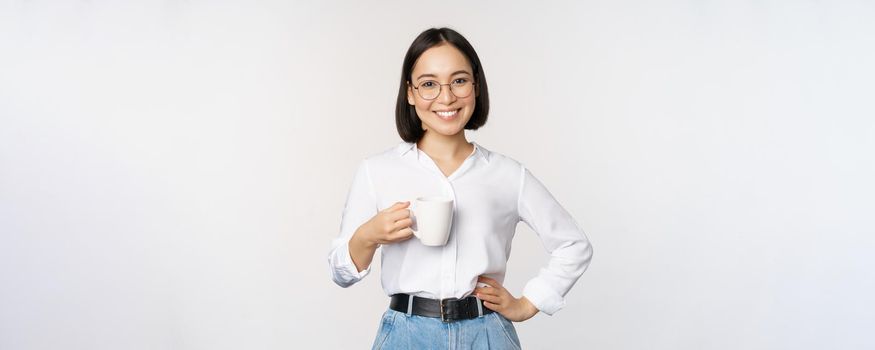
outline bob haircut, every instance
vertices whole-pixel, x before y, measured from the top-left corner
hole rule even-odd
[[[446,43],[458,49],[467,59],[472,68],[475,92],[475,108],[470,120],[465,125],[464,129],[476,130],[486,123],[489,109],[488,87],[483,69],[477,53],[468,41],[460,33],[448,28],[431,28],[421,33],[412,43],[407,52],[403,62],[396,109],[396,125],[399,135],[404,141],[413,143],[419,141],[423,136],[422,121],[418,116],[413,105],[408,104],[407,95],[408,87],[411,82],[413,67],[420,56],[428,49]]]

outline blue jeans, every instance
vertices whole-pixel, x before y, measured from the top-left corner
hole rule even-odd
[[[521,349],[520,343],[512,323],[496,312],[473,319],[444,323],[440,319],[406,314],[389,309],[383,315],[376,339],[372,348],[376,350],[383,349],[444,349],[448,350],[465,349],[477,350],[484,349]]]

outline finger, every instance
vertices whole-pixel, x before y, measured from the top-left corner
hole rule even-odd
[[[410,204],[409,200],[405,202],[397,202],[395,203],[391,206],[390,207],[383,210],[385,212],[393,212],[402,209],[407,208]]]
[[[501,298],[497,296],[493,295],[489,295],[480,293],[476,296],[482,300],[490,302],[498,305],[501,304]]]
[[[401,241],[409,239],[413,236],[413,230],[409,228],[405,228],[394,232],[390,234],[389,239],[394,242]]]
[[[499,291],[495,288],[489,287],[478,287],[480,288],[475,288],[474,293],[486,294],[491,295],[499,295]]]
[[[412,219],[408,218],[404,219],[402,219],[395,222],[395,226],[394,224],[396,230],[399,230],[410,227],[412,224]]]
[[[494,311],[500,311],[501,307],[499,304],[492,303],[487,301],[484,301],[483,305],[489,309],[493,310]]]
[[[390,212],[388,213],[387,218],[393,221],[403,220],[401,219],[409,218],[411,215],[409,210],[396,210],[398,211]]]
[[[479,276],[478,278],[478,282],[486,283],[492,287],[500,288],[501,286],[502,285],[495,280],[484,276]]]
[[[406,237],[388,238],[379,243],[383,245],[384,245],[401,243],[410,239],[413,236],[406,236]]]
[[[391,243],[399,243],[404,242],[411,239],[413,236],[411,235],[409,236],[401,236],[392,241]]]

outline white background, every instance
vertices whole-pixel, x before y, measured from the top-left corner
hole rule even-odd
[[[378,268],[364,282],[344,290],[330,282],[326,259],[330,241],[337,233],[345,196],[359,160],[399,143],[393,115],[402,58],[413,37],[430,26],[451,26],[468,37],[480,54],[489,81],[492,110],[488,124],[469,138],[527,164],[581,224],[596,248],[592,265],[568,296],[568,306],[553,317],[541,315],[516,326],[526,349],[872,349],[875,339],[866,333],[875,328],[875,214],[875,107],[875,3],[868,1],[594,1],[559,3],[357,1],[323,2],[167,1],[0,1],[0,349],[368,349],[388,301],[379,285]],[[527,226],[519,226],[506,283],[515,295],[546,261],[546,254]]]

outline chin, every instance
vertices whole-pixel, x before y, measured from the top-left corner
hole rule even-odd
[[[464,132],[464,126],[443,126],[445,127],[434,128],[430,128],[430,130],[442,135],[446,136],[450,136],[455,135],[461,132]]]

